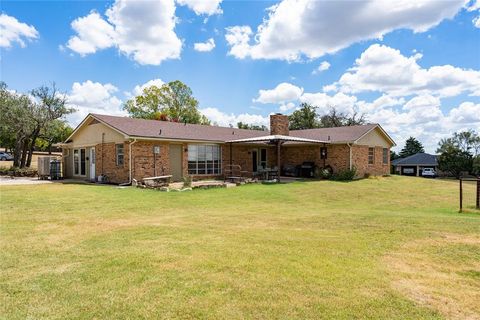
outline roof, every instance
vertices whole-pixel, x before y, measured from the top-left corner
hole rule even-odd
[[[77,127],[67,140],[68,142],[81,126],[83,126],[88,120],[93,118],[130,138],[159,139],[187,141],[199,141],[222,142],[246,139],[258,138],[263,137],[258,141],[266,141],[270,132],[263,131],[204,125],[141,119],[126,117],[97,114],[89,114]],[[352,143],[358,140],[374,129],[379,128],[386,138],[394,145],[396,144],[378,124],[363,125],[329,128],[312,129],[302,130],[291,130],[288,137],[291,143],[295,142],[293,138],[304,139],[301,141],[297,139],[297,142],[305,142],[316,143],[320,142],[329,143]]]
[[[194,140],[222,142],[235,139],[243,139],[267,135],[265,131],[242,129],[194,124],[188,124],[173,122],[153,120],[138,119],[126,117],[112,116],[96,114],[90,114],[96,119],[114,128],[128,136],[135,137],[167,139],[184,140]]]
[[[311,139],[302,138],[282,135],[267,135],[269,136],[264,136],[251,138],[241,139],[227,141],[225,142],[232,143],[238,143],[259,142],[266,142],[274,140],[281,141],[297,142],[310,143],[328,143],[327,141],[323,141]]]
[[[326,128],[322,128],[301,130],[291,130],[289,135],[302,138],[314,139],[327,141],[331,143],[349,142],[353,142],[358,140],[369,132],[376,128],[381,128],[378,124],[368,124],[364,125],[360,125],[339,127]],[[387,139],[391,141],[393,145],[395,145],[394,141],[388,136],[382,128],[381,131],[385,134]]]
[[[420,165],[424,166],[426,165],[433,166],[437,166],[438,164],[437,160],[437,156],[435,155],[424,153],[419,153],[403,158],[397,159],[393,161],[392,160],[392,165],[397,166],[402,165],[400,166],[409,165]]]

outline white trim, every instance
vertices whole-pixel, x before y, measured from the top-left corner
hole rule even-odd
[[[132,171],[132,147],[137,141],[135,138],[132,143],[131,141],[129,144],[129,184],[131,184],[133,180]]]

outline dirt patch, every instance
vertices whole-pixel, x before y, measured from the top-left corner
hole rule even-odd
[[[449,319],[480,319],[480,277],[476,276],[480,269],[480,235],[441,234],[430,238],[408,242],[397,251],[385,257],[386,262],[392,279],[392,285],[395,289],[420,304],[436,310]]]

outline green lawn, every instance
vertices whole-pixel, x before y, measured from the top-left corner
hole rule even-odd
[[[105,186],[62,184],[0,187],[1,232],[0,319],[103,319],[180,318],[241,319],[250,318],[311,319],[352,318],[405,319],[480,318],[480,214],[474,211],[458,214],[458,182],[400,177],[359,180],[348,183],[324,181],[276,185],[248,185],[236,188],[163,193],[155,191]],[[474,186],[470,184],[464,188],[472,195]]]

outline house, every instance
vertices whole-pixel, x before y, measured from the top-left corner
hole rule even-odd
[[[95,180],[102,175],[106,175],[111,183],[128,183],[134,179],[171,174],[176,182],[188,175],[195,179],[220,177],[224,168],[231,164],[240,165],[245,174],[252,175],[261,168],[284,168],[301,165],[306,161],[319,167],[330,166],[334,172],[355,167],[360,177],[366,174],[377,175],[389,174],[390,162],[390,148],[396,144],[378,123],[357,126],[289,131],[288,116],[280,114],[270,115],[270,132],[222,127],[159,121],[95,114],[89,114],[77,127],[66,141],[62,145],[64,172],[65,177]]]
[[[414,176],[421,176],[423,169],[428,168],[433,168],[438,173],[438,167],[437,156],[432,154],[424,153],[418,153],[407,157],[394,160],[392,163],[395,172],[401,175]]]

